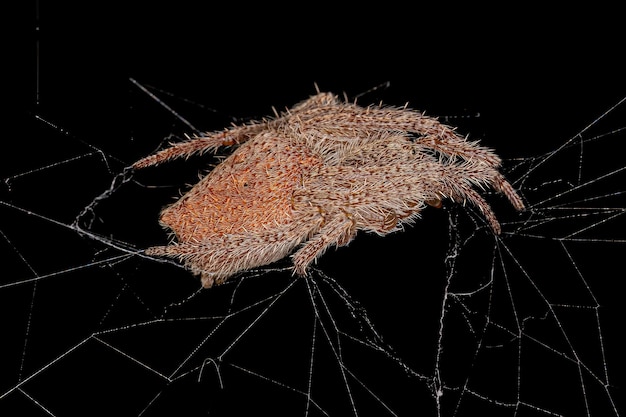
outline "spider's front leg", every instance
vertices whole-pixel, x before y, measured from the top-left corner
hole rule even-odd
[[[368,125],[368,129],[375,130],[385,130],[389,132],[400,131],[418,135],[415,142],[434,150],[452,159],[459,157],[465,160],[479,160],[492,167],[499,167],[501,163],[500,158],[488,148],[479,146],[477,141],[468,141],[466,137],[459,134],[456,129],[441,122],[435,117],[428,116],[419,111],[404,108],[370,107],[360,111],[366,115],[365,119]]]
[[[490,149],[479,145],[477,141],[470,141],[465,137],[459,134],[456,129],[440,122],[436,118],[425,115],[419,112],[401,109],[397,109],[392,112],[384,115],[378,115],[379,118],[393,120],[388,125],[389,130],[394,127],[401,130],[419,135],[416,142],[453,159],[459,157],[465,160],[470,161],[478,160],[492,167],[499,167],[501,163],[501,159]]]

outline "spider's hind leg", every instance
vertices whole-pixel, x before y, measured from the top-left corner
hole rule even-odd
[[[215,137],[209,137],[207,138],[194,138],[174,144],[170,147],[136,161],[132,166],[135,169],[140,169],[159,164],[175,158],[184,157],[188,157],[196,153],[200,153],[216,149],[220,146],[222,146],[221,140]]]
[[[223,283],[232,275],[236,272],[223,268],[208,268],[215,271],[209,272],[203,268],[202,262],[198,259],[198,255],[206,251],[206,247],[195,244],[181,243],[183,244],[173,244],[165,246],[156,246],[146,249],[144,253],[149,256],[175,258],[182,262],[194,275],[200,276],[203,288],[209,288],[215,285],[219,285]]]
[[[139,169],[159,164],[175,158],[187,158],[195,154],[202,154],[213,151],[222,146],[230,146],[242,144],[255,136],[266,128],[266,124],[258,123],[251,123],[247,125],[235,127],[203,136],[192,137],[185,141],[173,144],[169,147],[139,160],[131,166],[135,169]]]

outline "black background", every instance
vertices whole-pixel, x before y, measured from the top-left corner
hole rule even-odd
[[[16,14],[21,26],[9,49],[7,88],[19,94],[8,96],[5,148],[1,155],[3,179],[64,159],[74,150],[84,154],[90,145],[106,154],[113,173],[156,149],[167,134],[187,134],[191,129],[147,96],[131,80],[145,86],[199,130],[219,129],[230,123],[272,114],[272,106],[281,110],[315,93],[315,88],[354,97],[375,88],[361,100],[414,107],[455,124],[466,135],[496,149],[505,160],[543,154],[577,133],[625,95],[622,56],[623,36],[611,10],[549,10],[519,3],[506,9],[488,7],[418,4],[411,8],[384,4],[347,6],[293,3],[287,6],[237,4],[201,5],[176,2],[133,4],[59,2],[40,4],[32,2]],[[338,252],[330,250],[319,267],[336,278],[368,310],[391,344],[406,354],[418,344],[413,337],[401,338],[408,330],[424,340],[419,345],[427,359],[409,359],[412,366],[428,374],[443,281],[428,282],[441,271],[448,240],[447,211],[430,211],[427,219],[405,234],[382,239],[365,235]],[[125,189],[99,207],[101,220],[93,230],[142,247],[166,240],[156,221],[159,208],[179,192],[174,188],[192,180],[207,163],[192,159],[189,166],[178,165],[139,176],[140,181],[174,186],[129,200]],[[237,408],[291,410],[289,400],[276,404],[276,396],[255,393],[254,379],[231,382],[223,396],[216,387],[190,383],[173,385],[145,415],[158,415],[163,410],[200,410],[200,415],[232,415]],[[62,175],[50,169],[50,186],[37,186],[39,202],[30,203],[27,185],[6,186],[4,200],[69,224],[81,209],[110,185],[111,179],[72,167],[72,174]],[[2,229],[36,271],[86,264],[78,248],[89,244],[64,243],[65,232],[40,230],[22,232],[22,241],[11,228],[20,228],[18,220]],[[622,312],[619,293],[610,289],[624,276],[622,270],[607,270],[595,289],[607,321],[605,330],[616,390],[613,397],[621,399],[624,381],[616,332]],[[111,395],[111,404],[90,401],[91,393],[79,383],[84,378],[71,373],[61,391],[76,390],[76,403],[91,409],[119,409],[136,416],[135,407],[163,387],[135,386],[116,373],[110,385],[118,385],[120,396]],[[183,271],[151,264],[134,285],[152,290],[142,297],[162,307],[188,293],[197,283]],[[41,300],[37,311],[57,311],[54,323],[71,323],[81,305],[89,311],[90,294],[76,294],[76,283],[63,287],[67,298]],[[106,374],[106,356],[87,347],[81,354],[90,370],[83,376],[87,382]],[[11,415],[11,406],[33,408],[33,402],[12,394],[3,402],[1,415]],[[275,337],[274,354],[294,341],[272,327],[262,337]],[[45,405],[52,384],[43,378],[30,388]],[[546,258],[533,263],[520,254],[530,269],[559,270]],[[72,332],[61,326],[50,330],[51,337],[70,340]],[[13,310],[5,303],[2,318],[16,314],[23,321],[24,304]],[[114,291],[102,283],[99,297],[110,304]],[[57,404],[57,415],[73,415],[75,407]],[[400,282],[409,267],[420,282]],[[399,415],[413,415],[418,398],[406,410],[398,405]],[[45,252],[31,242],[54,240]],[[84,365],[65,364],[59,372],[79,369]],[[436,415],[432,401],[426,407],[425,415]],[[570,415],[585,415],[577,402]],[[182,288],[167,275],[175,270]],[[86,165],[99,164],[98,159],[83,158]],[[11,377],[0,392],[16,384]],[[360,405],[361,415],[370,415],[368,407]],[[497,412],[513,415],[513,410],[496,408]],[[118,406],[128,396],[130,407]],[[472,415],[469,405],[459,414]],[[547,391],[559,389],[545,381]],[[275,310],[289,316],[295,310]],[[297,414],[304,414],[302,406],[294,406]],[[339,380],[334,390],[346,389]],[[123,269],[119,274],[140,275]],[[91,332],[102,329],[88,323]]]

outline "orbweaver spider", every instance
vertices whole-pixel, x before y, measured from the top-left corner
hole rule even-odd
[[[364,107],[343,101],[331,93],[319,93],[272,118],[233,127],[178,143],[134,163],[133,168],[140,169],[180,157],[213,151],[222,146],[237,146],[236,150],[177,201],[162,211],[159,223],[173,232],[175,239],[170,245],[147,248],[147,255],[178,258],[192,273],[200,275],[204,288],[220,284],[237,272],[275,262],[295,251],[292,256],[295,274],[306,274],[308,266],[331,245],[342,246],[348,244],[360,229],[385,235],[415,221],[425,205],[440,206],[444,197],[460,203],[468,201],[480,210],[494,233],[500,234],[500,225],[489,205],[475,189],[488,186],[505,195],[517,211],[525,208],[522,200],[499,171],[500,159],[494,152],[462,137],[451,128],[417,111],[381,105]]]

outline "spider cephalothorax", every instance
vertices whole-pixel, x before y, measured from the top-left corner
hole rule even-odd
[[[160,222],[174,233],[175,241],[169,245],[149,248],[147,254],[179,258],[193,273],[200,274],[205,288],[220,283],[239,271],[272,263],[292,253],[295,274],[305,274],[308,266],[331,245],[341,246],[349,243],[359,229],[384,235],[399,229],[403,223],[414,221],[426,204],[438,206],[445,197],[461,203],[467,201],[478,207],[495,233],[500,233],[500,225],[490,207],[475,188],[491,187],[504,194],[517,210],[523,209],[523,202],[499,171],[500,159],[494,152],[462,137],[451,128],[417,111],[380,105],[365,107],[341,101],[334,94],[318,93],[274,118],[230,128],[181,142],[136,162],[133,168],[143,168],[175,158],[214,150],[224,145],[238,145],[236,150],[177,201],[163,210]]]

